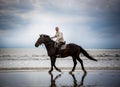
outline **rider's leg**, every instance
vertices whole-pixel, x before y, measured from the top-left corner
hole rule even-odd
[[[61,48],[62,42],[60,42],[59,44],[58,42],[57,54],[58,54],[57,57],[61,57]]]

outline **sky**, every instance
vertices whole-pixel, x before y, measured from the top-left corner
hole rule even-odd
[[[37,39],[39,38],[39,34],[47,34],[51,36],[55,36],[55,27],[58,26],[61,32],[62,32],[67,43],[74,43],[79,45],[85,48],[92,49],[104,49],[108,48],[113,49],[120,48],[120,0],[0,0],[0,47],[3,48],[9,48],[13,47],[18,48],[28,48],[35,47],[34,45]]]

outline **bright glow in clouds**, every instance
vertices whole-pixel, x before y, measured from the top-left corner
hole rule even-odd
[[[84,47],[85,48],[120,48],[120,41],[118,40],[120,37],[120,32],[119,28],[120,28],[119,22],[120,24],[120,19],[119,14],[120,16],[120,11],[118,10],[120,1],[116,0],[78,0],[62,0],[58,1],[54,0],[25,0],[1,0],[0,3],[0,41],[1,39],[0,47],[34,47],[35,41],[39,38],[39,34],[47,34],[51,36],[55,35],[55,27],[58,26],[63,33],[66,41],[68,43],[75,43]]]

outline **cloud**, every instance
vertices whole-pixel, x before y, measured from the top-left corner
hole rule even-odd
[[[33,4],[30,2],[32,0],[0,0],[0,6],[2,11],[2,9],[7,10],[12,10],[16,11],[14,10],[18,11],[23,12],[31,10],[35,9],[34,8]]]
[[[2,45],[6,46],[9,41],[11,46],[13,46],[16,44],[18,46],[29,46],[33,46],[34,43],[40,34],[43,33],[47,34],[51,36],[54,35],[55,31],[54,30],[55,26],[61,27],[60,28],[60,30],[64,33],[65,39],[69,42],[75,42],[75,43],[84,45],[86,47],[94,46],[96,43],[96,47],[98,45],[102,45],[102,46],[109,42],[109,43],[116,44],[111,42],[113,41],[117,43],[120,43],[120,41],[116,40],[120,37],[120,30],[119,32],[120,24],[119,26],[120,19],[119,15],[120,15],[119,7],[120,1],[118,0],[51,0],[4,0],[0,0],[0,40],[1,40],[3,44]],[[89,45],[85,44],[89,42]],[[116,39],[113,38],[115,35]]]
[[[66,10],[71,10],[75,11],[75,10],[83,12],[84,11],[89,12],[98,11],[103,12],[104,10],[104,12],[108,11],[106,12],[115,11],[119,11],[119,9],[120,5],[119,7],[120,1],[118,0],[59,0],[61,1],[55,0],[50,1],[52,0],[0,0],[0,7],[3,9],[11,9],[16,10],[14,9],[20,10],[26,12],[24,11],[29,11],[35,9],[44,10],[49,8],[53,8],[55,10],[56,7],[56,10],[61,10],[59,9]]]
[[[75,10],[80,11],[84,12],[82,11],[87,12],[107,12],[105,11],[109,12],[114,11],[119,11],[119,7],[120,1],[118,0],[64,0],[56,1],[58,0],[53,0],[49,3],[51,3],[51,5],[60,9],[73,10],[74,11]]]

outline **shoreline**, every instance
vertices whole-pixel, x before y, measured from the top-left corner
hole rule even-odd
[[[18,71],[16,70],[21,71],[25,71],[23,70],[28,71],[26,70],[30,71],[29,70],[33,71],[31,70],[36,71],[43,71],[41,70],[45,71],[43,70],[49,70],[51,68],[49,67],[42,67],[44,68],[38,67],[40,68],[36,67],[28,67],[30,68],[26,67],[22,68],[24,67],[20,68],[0,68],[0,71]],[[85,67],[86,70],[120,70],[120,67]],[[73,68],[71,67],[58,67],[59,69],[64,70],[71,70]],[[81,67],[76,67],[75,71],[76,70],[82,70]],[[54,70],[55,70],[55,69],[54,68]]]

